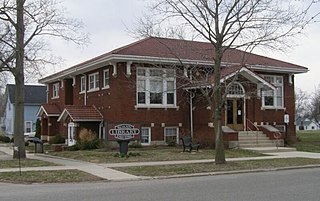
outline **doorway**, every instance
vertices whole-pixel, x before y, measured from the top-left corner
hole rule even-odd
[[[67,142],[68,146],[71,146],[75,144],[76,142],[75,138],[76,130],[76,124],[74,123],[69,123],[68,126],[68,140]]]
[[[244,130],[244,99],[242,98],[234,98],[230,99],[227,99],[226,108],[226,125],[236,131]]]

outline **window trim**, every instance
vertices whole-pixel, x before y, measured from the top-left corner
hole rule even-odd
[[[87,81],[85,74],[84,76],[81,76],[80,79],[80,93],[85,93],[87,86],[86,87]],[[84,90],[82,87],[84,83]]]
[[[110,71],[111,70],[107,69],[103,71],[103,88],[101,89],[109,89],[110,87]],[[108,72],[108,83],[106,86],[106,78],[105,73]]]
[[[175,128],[176,130],[176,143],[179,144],[179,127],[174,126],[170,126],[168,127],[164,127],[164,144],[168,145],[166,142],[166,130],[169,129]]]
[[[52,86],[52,99],[60,98],[59,97],[59,92],[60,84],[58,81],[56,84],[55,82]]]
[[[157,68],[151,68],[137,67],[136,70],[136,108],[177,108],[177,98],[176,81],[175,70],[173,69]],[[151,91],[150,92],[151,86],[150,81],[158,81],[162,82],[162,103],[160,104],[154,104],[150,103],[151,99],[150,95]],[[174,89],[169,93],[173,93],[174,97],[174,103],[172,104],[168,104],[167,102],[168,94],[169,94],[167,90],[168,86],[168,82],[170,82],[171,81],[175,82],[173,83]],[[145,103],[138,103],[139,99],[138,96],[138,92],[144,92],[145,94]],[[139,80],[144,80],[145,82],[145,90],[143,91],[138,91],[138,86]],[[151,76],[149,72],[153,70],[159,70],[164,72],[161,76]],[[173,77],[167,77],[168,71],[173,71],[174,75]],[[144,70],[146,74],[142,75],[138,75],[138,70],[141,70],[140,69]]]
[[[92,92],[100,90],[100,81],[99,72],[94,72],[96,73],[89,74],[88,77],[88,82],[89,80],[88,85],[88,92]],[[92,77],[92,75],[94,79],[93,80],[94,87],[92,88],[90,88],[90,77]],[[96,86],[97,80],[96,78],[98,77],[98,86]]]
[[[142,138],[142,129],[147,129],[148,131],[148,143],[142,143],[141,141],[141,145],[150,145],[151,143],[151,127],[141,127],[140,131],[141,135],[141,140]]]
[[[24,124],[24,133],[32,133],[33,123],[32,121],[25,121]],[[30,132],[27,132],[27,123],[30,123]]]
[[[273,91],[273,105],[265,105],[265,96],[263,94],[263,90],[264,89],[260,88],[261,98],[261,109],[284,109],[284,77],[281,75],[261,75],[265,80],[267,76],[268,77],[273,77],[274,81],[270,84],[273,84],[276,88],[276,89],[271,91]],[[277,100],[277,96],[276,91],[279,86],[281,87],[281,95],[282,93],[281,100],[281,106],[277,106],[278,104]],[[277,84],[276,82],[277,78],[281,78],[281,84]]]

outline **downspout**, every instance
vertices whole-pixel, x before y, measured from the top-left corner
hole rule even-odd
[[[190,134],[193,139],[193,99],[192,101],[193,97],[193,93],[191,91],[189,96],[190,100]]]

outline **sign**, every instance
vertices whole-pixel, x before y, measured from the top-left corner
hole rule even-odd
[[[113,141],[121,141],[136,140],[140,140],[140,132],[139,125],[123,124],[109,124],[108,139],[108,140]]]

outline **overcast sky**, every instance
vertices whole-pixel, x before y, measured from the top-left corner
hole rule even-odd
[[[53,53],[58,56],[61,56],[65,61],[63,65],[59,67],[55,67],[54,70],[56,72],[91,58],[110,51],[114,49],[135,41],[136,39],[132,38],[127,31],[126,27],[133,27],[136,20],[145,10],[145,0],[65,0],[62,4],[66,7],[69,16],[82,20],[85,25],[85,29],[90,35],[90,44],[84,48],[79,48],[71,44],[67,44],[57,41],[53,41],[52,45]],[[295,86],[301,89],[311,92],[320,84],[320,55],[320,23],[309,26],[305,35],[297,39],[298,45],[289,52],[285,54],[277,52],[259,52],[259,54],[296,64],[308,67],[309,71],[308,73],[296,75]],[[320,11],[320,4],[318,4],[319,8]]]

